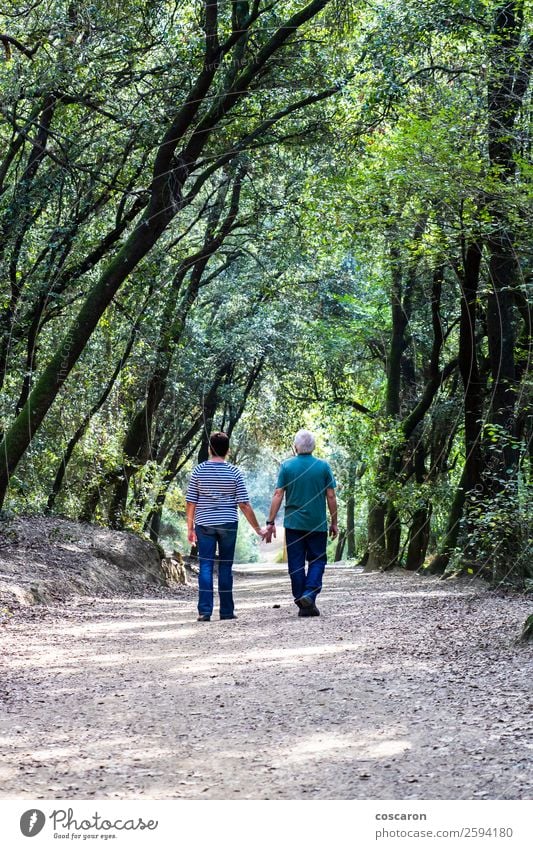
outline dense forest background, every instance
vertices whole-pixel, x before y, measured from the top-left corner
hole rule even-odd
[[[219,0],[10,0],[0,13],[0,134],[1,398],[0,497],[5,515],[51,513],[146,533],[156,540],[182,541],[183,490],[192,463],[207,456],[206,433],[222,428],[232,436],[232,459],[246,470],[259,515],[266,511],[279,461],[287,455],[295,429],[306,425],[318,433],[319,453],[332,461],[340,486],[342,534],[331,556],[356,559],[370,569],[404,568],[446,574],[480,574],[496,584],[533,587],[531,506],[533,459],[531,135],[532,3],[488,0],[312,0]],[[252,541],[243,536],[239,557],[253,559]]]

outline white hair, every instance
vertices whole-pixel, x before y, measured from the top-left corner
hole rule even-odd
[[[296,434],[294,438],[294,446],[298,454],[311,454],[315,447],[315,439],[312,433],[305,429],[301,429]]]

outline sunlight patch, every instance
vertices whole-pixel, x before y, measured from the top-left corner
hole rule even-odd
[[[364,735],[347,735],[336,732],[328,733],[322,733],[305,738],[295,745],[285,750],[281,763],[301,763],[323,758],[328,760],[377,759],[390,757],[403,753],[411,748],[411,743],[399,734],[405,733],[398,730],[396,736],[383,740],[383,731]]]
[[[342,643],[342,645],[323,645],[290,647],[285,649],[281,648],[268,650],[260,649],[247,652],[239,652],[238,658],[233,654],[212,654],[203,661],[199,659],[195,661],[195,671],[200,672],[208,670],[213,667],[230,664],[235,665],[253,661],[271,665],[275,663],[282,664],[294,664],[294,659],[301,660],[305,658],[338,654],[350,651],[356,651],[361,648],[361,644],[355,643]]]

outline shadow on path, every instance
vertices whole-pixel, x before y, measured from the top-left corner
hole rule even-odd
[[[3,755],[0,770],[1,798],[285,798],[525,798],[531,796],[531,653],[512,642],[530,606],[520,597],[500,598],[474,583],[453,584],[406,574],[366,575],[342,566],[328,568],[318,619],[299,619],[290,597],[286,568],[261,565],[236,569],[236,621],[196,623],[195,593],[177,598],[83,600],[54,609],[40,623],[14,622],[1,635],[4,690],[0,728]]]

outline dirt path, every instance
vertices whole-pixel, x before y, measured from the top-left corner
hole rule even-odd
[[[2,674],[0,796],[4,798],[187,798],[191,799],[274,798],[466,798],[522,799],[532,797],[532,651],[513,642],[532,604],[521,597],[502,598],[473,583],[460,585],[402,574],[365,576],[345,567],[329,568],[320,602],[322,617],[300,620],[290,599],[284,567],[243,568],[236,581],[237,621],[196,623],[194,590],[176,596],[145,599],[83,600],[10,623],[0,634]]]

